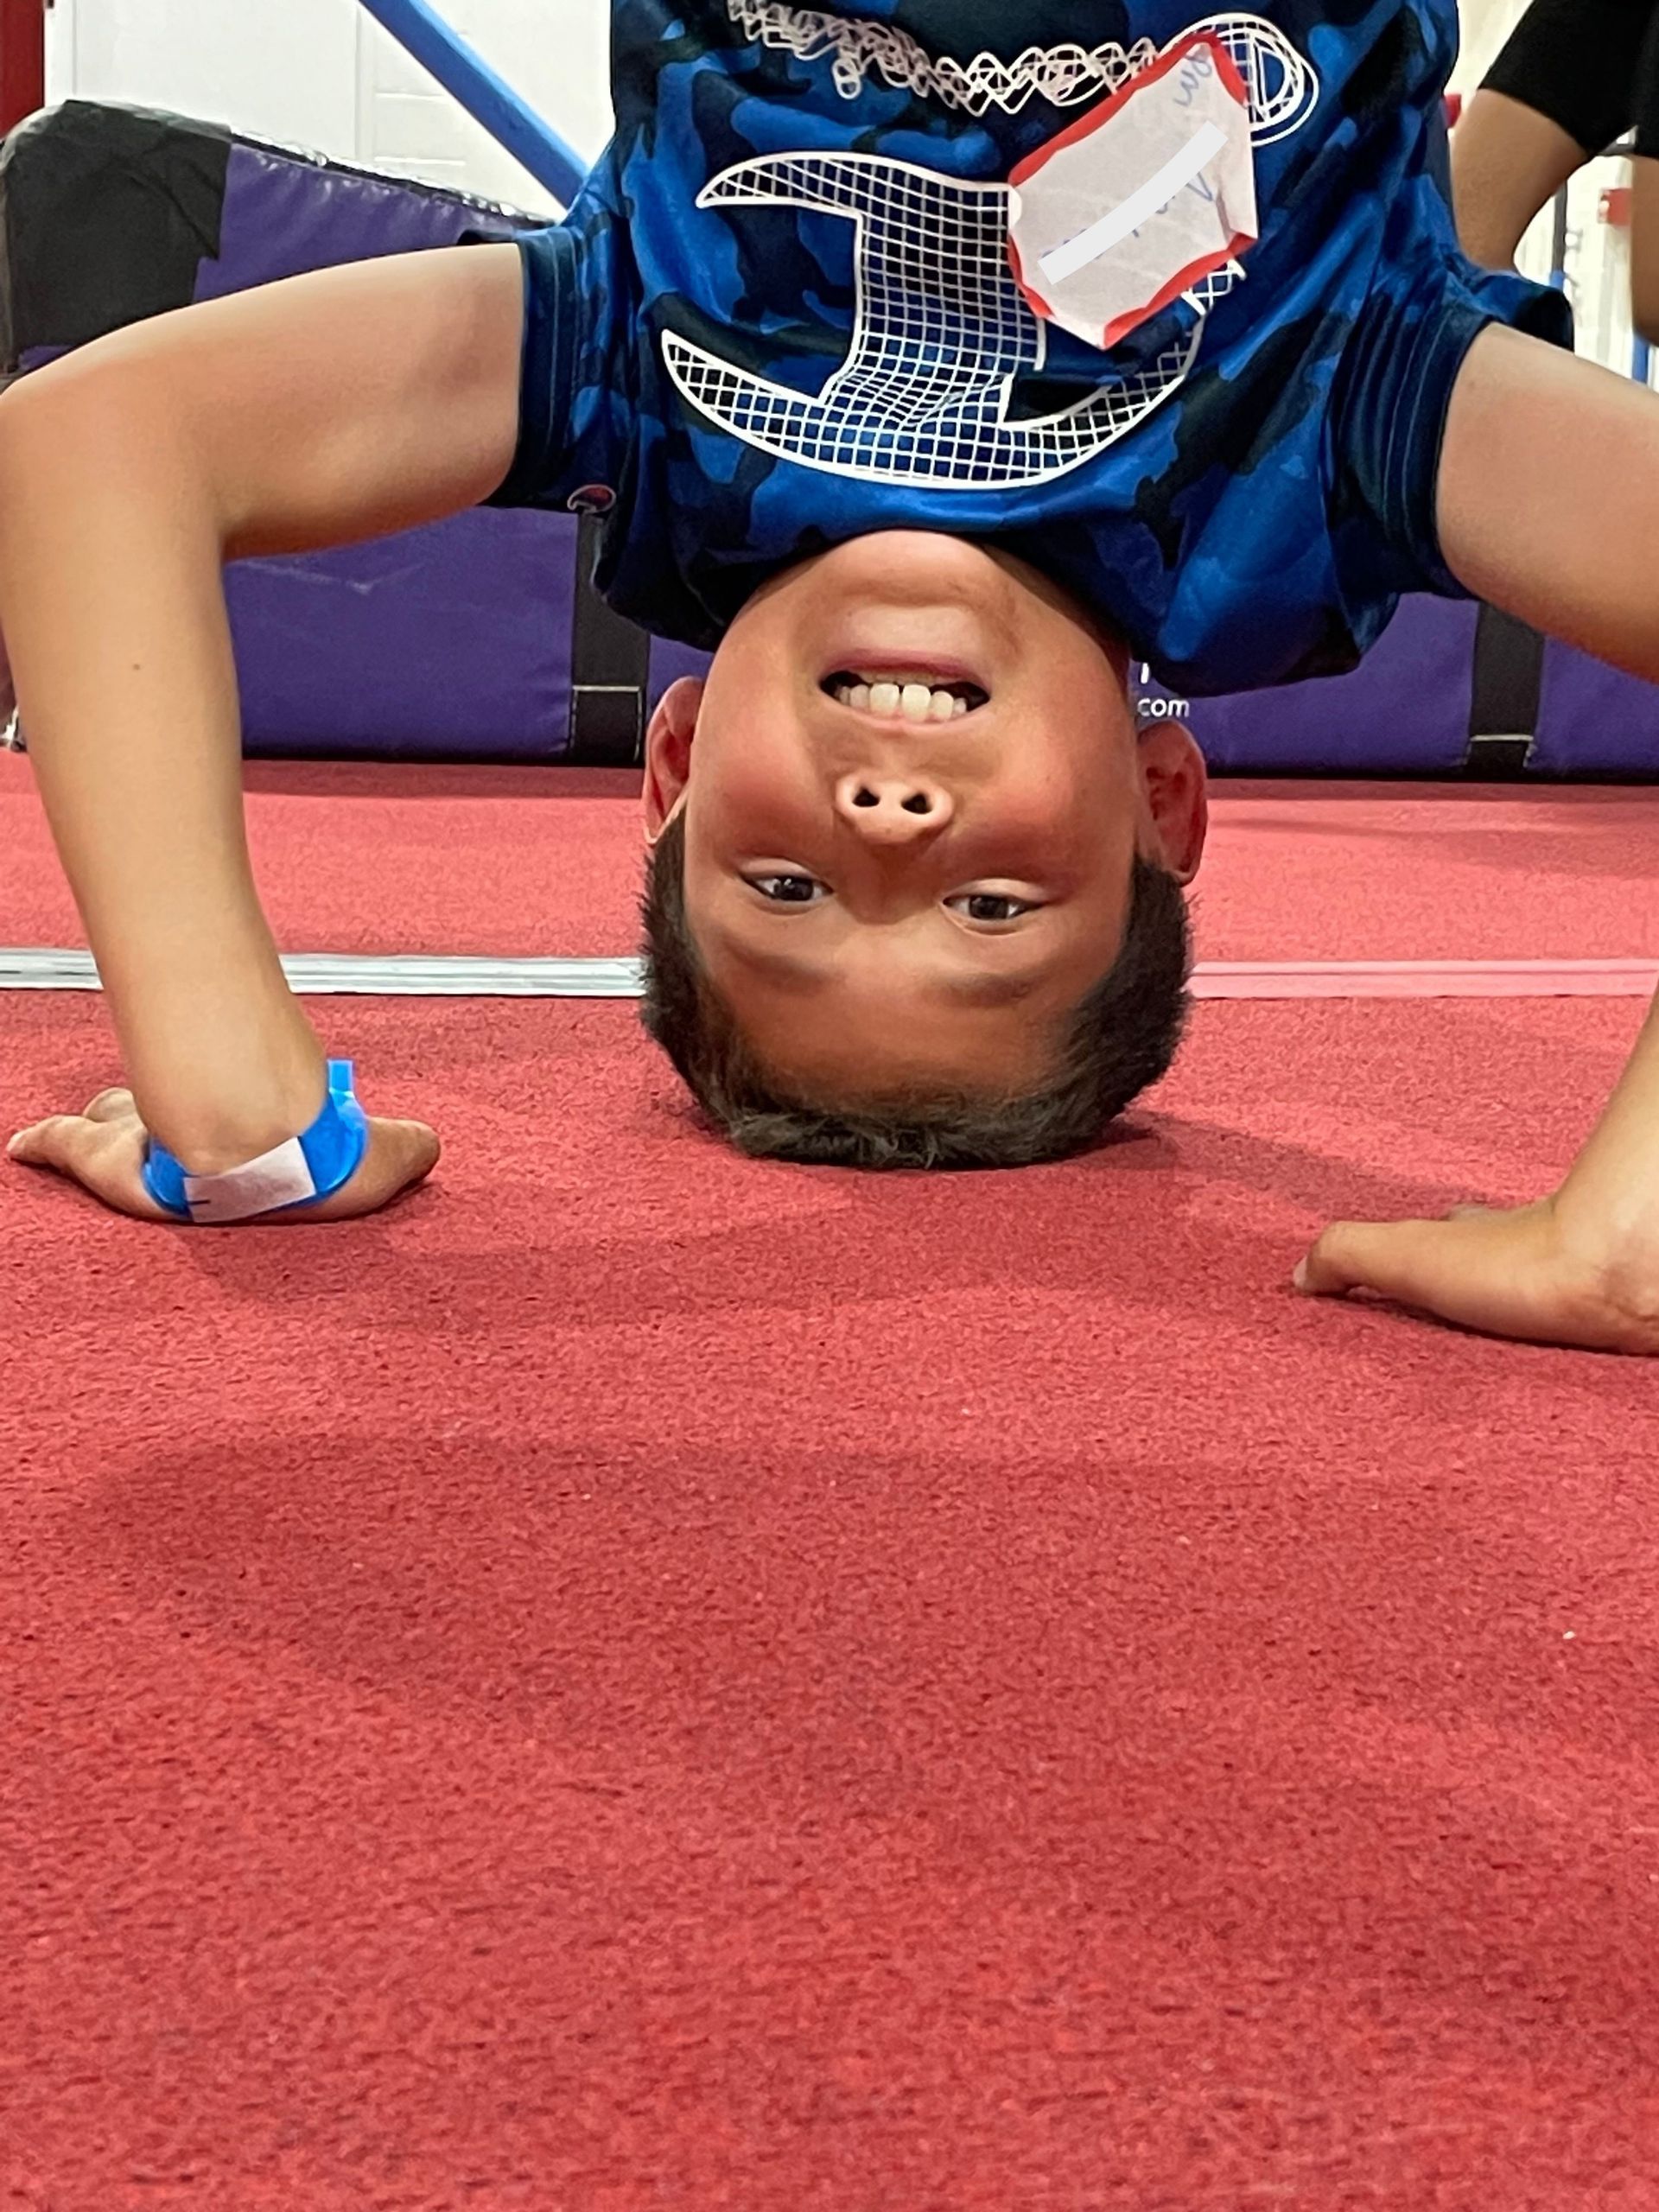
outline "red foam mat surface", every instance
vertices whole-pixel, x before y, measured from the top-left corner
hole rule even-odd
[[[1236,2212],[1249,2205],[1629,2212],[1654,2204],[1659,2127],[1659,1399],[1648,1367],[1482,1342],[1374,1308],[1303,1305],[1287,1278],[1324,1218],[1532,1195],[1561,1171],[1641,1019],[1618,1003],[1206,1007],[1185,1064],[1127,1140],[1079,1164],[1018,1175],[880,1181],[740,1162],[686,1127],[624,1007],[351,1004],[317,1009],[388,1109],[429,1110],[452,1141],[436,1185],[375,1223],[212,1236],[123,1224],[21,1170],[6,1175],[0,1440],[0,2203],[29,2212]],[[95,1002],[0,1001],[0,1116],[77,1099],[110,1073]]]
[[[1211,852],[1198,887],[1196,912],[1201,957],[1208,961],[1632,958],[1659,948],[1659,882],[1653,864],[1659,797],[1643,790],[1473,791],[1447,787],[1285,785],[1220,785]],[[250,829],[261,880],[280,941],[295,951],[601,956],[632,950],[642,857],[634,778],[550,772],[257,767],[250,769]],[[0,755],[0,945],[68,945],[82,942],[24,761]]]

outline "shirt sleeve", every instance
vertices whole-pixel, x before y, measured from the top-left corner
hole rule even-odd
[[[581,234],[568,223],[520,233],[516,239],[524,268],[524,318],[518,443],[507,476],[486,504],[499,507],[567,509],[584,488],[613,482],[618,457],[610,451],[610,410],[583,388],[582,362],[591,357],[595,333],[588,328],[597,289],[584,281]]]

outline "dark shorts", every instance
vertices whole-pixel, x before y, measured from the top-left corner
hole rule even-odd
[[[1503,325],[1567,350],[1573,346],[1573,316],[1566,298],[1507,273],[1480,270],[1452,247],[1421,251],[1382,269],[1344,356],[1334,391],[1332,455],[1335,473],[1328,507],[1338,551],[1337,569],[1348,592],[1361,600],[1425,589],[1452,597],[1470,595],[1446,566],[1439,539],[1439,490],[1441,457],[1452,400],[1470,350],[1489,327]]]
[[[1554,123],[1591,155],[1601,152],[1634,130],[1637,154],[1659,159],[1659,0],[1535,0],[1485,79],[1486,87],[1525,105]]]

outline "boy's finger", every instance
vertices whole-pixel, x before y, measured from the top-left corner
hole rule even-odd
[[[435,1132],[423,1125],[408,1121],[376,1123],[376,1141],[365,1166],[376,1191],[375,1204],[382,1204],[424,1181],[438,1163],[442,1148]]]
[[[1422,1302],[1426,1294],[1426,1262],[1432,1267],[1434,1242],[1446,1236],[1446,1224],[1424,1222],[1384,1224],[1338,1224],[1325,1230],[1296,1272],[1295,1287],[1308,1296],[1339,1296],[1361,1287],[1403,1302]]]
[[[136,1218],[155,1220],[167,1217],[145,1192],[139,1174],[140,1146],[119,1135],[112,1135],[107,1126],[84,1116],[56,1116],[19,1133],[7,1148],[12,1158],[24,1166],[51,1170],[76,1183],[112,1209]]]
[[[86,1126],[82,1117],[62,1116],[52,1117],[17,1132],[6,1146],[9,1157],[22,1165],[48,1168],[61,1173],[73,1173],[72,1162],[78,1133]]]
[[[136,1101],[130,1090],[124,1088],[110,1088],[101,1092],[89,1103],[85,1110],[84,1118],[95,1122],[105,1122],[126,1119],[137,1115]]]
[[[1311,1296],[1338,1296],[1362,1288],[1400,1305],[1426,1310],[1459,1325],[1535,1339],[1557,1340],[1562,1314],[1549,1300],[1540,1306],[1537,1285],[1514,1218],[1499,1213],[1454,1221],[1416,1221],[1394,1224],[1338,1224],[1320,1238],[1297,1275],[1297,1287]]]
[[[426,1125],[411,1122],[399,1122],[390,1125],[397,1132],[407,1180],[413,1182],[423,1181],[435,1169],[442,1157],[442,1144],[435,1131]]]
[[[376,1120],[372,1125],[370,1147],[361,1169],[341,1198],[378,1206],[424,1179],[437,1164],[441,1148],[434,1131],[416,1122]]]

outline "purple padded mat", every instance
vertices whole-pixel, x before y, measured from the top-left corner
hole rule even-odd
[[[470,231],[509,237],[530,220],[430,188],[337,168],[238,141],[231,148],[223,206],[220,257],[201,262],[197,285],[198,301],[220,297],[308,270],[457,244]]]
[[[652,712],[664,694],[677,680],[686,676],[703,677],[709,666],[709,656],[675,642],[654,639],[652,651],[648,707]]]
[[[392,538],[304,559],[240,563],[228,571],[227,586],[244,706],[245,749],[254,756],[556,760],[569,743],[575,519],[479,511]]]
[[[1616,670],[1574,649],[1552,641],[1546,652],[1541,702],[1530,766],[1541,775],[1630,777],[1643,780],[1659,776],[1659,689]]]
[[[1469,750],[1477,609],[1473,604],[1417,596],[1403,601],[1390,626],[1360,669],[1347,675],[1231,697],[1189,702],[1185,716],[1216,773],[1287,773],[1439,775],[1459,773]],[[1154,684],[1143,691],[1144,706],[1172,712],[1177,703]]]
[[[575,520],[566,516],[480,511],[383,542],[325,555],[240,564],[228,582],[248,753],[257,755],[556,760],[568,749]],[[214,299],[310,270],[399,253],[453,245],[472,230],[512,236],[516,220],[500,211],[429,188],[333,168],[300,156],[237,142],[230,151],[219,257],[200,263],[196,298]]]

